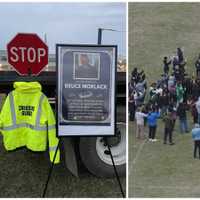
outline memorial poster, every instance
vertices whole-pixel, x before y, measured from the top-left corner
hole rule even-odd
[[[116,60],[116,46],[88,46],[80,45],[82,46],[74,45],[57,45],[57,58],[58,92],[58,102],[57,106],[58,114],[57,116],[58,120],[58,135],[114,135],[115,111],[115,82]]]

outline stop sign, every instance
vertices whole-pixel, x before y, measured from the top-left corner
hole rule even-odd
[[[7,45],[8,61],[10,65],[12,65],[20,75],[27,75],[31,72],[31,75],[38,75],[42,70],[48,63],[48,48],[46,44],[41,40],[37,34],[30,34],[18,33]]]

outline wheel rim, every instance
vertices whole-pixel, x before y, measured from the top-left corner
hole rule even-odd
[[[116,142],[111,145],[111,151],[113,156],[114,162],[115,160],[115,165],[122,165],[126,163],[126,128],[125,123],[118,123],[117,126],[121,133],[118,137],[119,137],[119,139],[117,143]],[[108,148],[105,144],[105,140],[104,142],[103,137],[97,137],[96,144],[96,150],[99,157],[102,161],[109,165],[112,165],[112,161],[108,152]],[[112,138],[116,140],[116,136]]]

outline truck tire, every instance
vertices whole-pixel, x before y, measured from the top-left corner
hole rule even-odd
[[[81,159],[86,168],[93,174],[98,177],[105,177],[110,178],[115,176],[114,170],[112,165],[112,161],[106,145],[104,139],[101,137],[81,137],[80,140],[79,147]],[[115,137],[108,137],[108,141],[111,146],[111,150],[115,163],[119,176],[125,176],[126,172],[126,132],[125,130],[126,128],[124,123],[119,123],[118,126],[118,130],[119,130]]]

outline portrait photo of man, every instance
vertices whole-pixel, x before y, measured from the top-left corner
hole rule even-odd
[[[77,52],[79,53],[74,53],[74,79],[87,80],[99,80],[100,76],[100,55],[97,53],[83,53]]]

